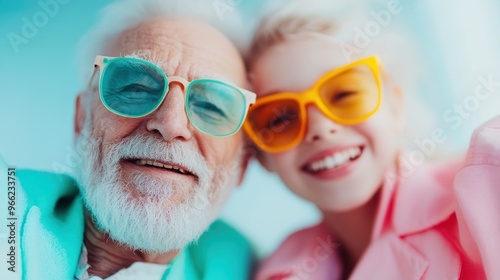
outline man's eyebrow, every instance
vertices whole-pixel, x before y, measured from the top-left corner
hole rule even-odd
[[[221,81],[225,82],[229,84],[235,84],[230,79],[223,75],[216,72],[198,72],[193,75],[195,79],[212,79]]]
[[[140,59],[153,63],[155,62],[153,62],[144,55],[143,55],[136,53],[130,53],[132,54],[121,55],[121,57],[134,58]]]
[[[209,79],[218,80],[237,87],[236,83],[231,80],[226,76],[217,72],[205,71],[195,71],[191,73],[189,81],[193,80],[204,79]],[[126,55],[123,57],[128,57],[141,59],[149,62],[155,65],[161,69],[163,69],[163,67],[165,63],[164,62],[153,59],[146,55],[142,55],[137,53],[134,53]],[[187,79],[189,77],[183,77]]]
[[[237,84],[226,76],[220,73],[212,71],[196,71],[191,74],[191,78],[194,80],[203,79],[208,79],[217,80],[228,84],[234,86],[239,87]]]
[[[165,64],[165,62],[160,59],[152,57],[148,54],[136,53],[128,53],[130,54],[121,55],[121,57],[134,58],[146,61],[156,66],[161,69],[163,69],[163,67]]]

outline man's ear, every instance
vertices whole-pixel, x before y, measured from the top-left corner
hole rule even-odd
[[[80,92],[77,96],[75,103],[74,127],[74,131],[75,135],[79,135],[81,132],[83,128],[85,121],[86,116],[85,99],[84,95],[85,93]]]

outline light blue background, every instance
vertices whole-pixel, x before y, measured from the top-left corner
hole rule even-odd
[[[71,157],[74,105],[74,100],[81,84],[76,66],[76,43],[81,36],[97,19],[99,9],[111,1],[85,1],[71,0],[58,10],[27,44],[20,44],[17,54],[8,39],[9,32],[21,34],[23,16],[31,19],[36,12],[42,11],[37,1],[5,1],[0,1],[0,153],[10,166],[35,168],[54,171]],[[404,0],[405,10],[394,19],[395,24],[408,29],[423,55],[426,77],[419,84],[420,95],[432,109],[437,127],[449,126],[441,117],[443,112],[473,93],[479,76],[495,75],[495,81],[500,81],[500,2],[496,0],[460,1],[445,0],[435,1],[430,0],[418,1]],[[275,177],[266,173],[256,164],[252,164],[248,173],[244,185],[237,190],[225,209],[223,216],[250,237],[257,247],[260,254],[266,254],[276,246],[281,239],[295,229],[315,222],[318,218],[312,207],[290,194]],[[493,115],[500,113],[500,86],[488,101],[481,103],[479,109],[471,114],[459,129],[449,129],[450,141],[446,144],[460,150],[465,148],[473,128]],[[244,10],[247,15],[253,17],[262,1],[241,0],[237,8]],[[382,8],[387,2],[382,1],[370,1]]]

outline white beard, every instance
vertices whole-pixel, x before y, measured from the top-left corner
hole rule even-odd
[[[121,142],[108,147],[106,154],[99,150],[103,142],[91,135],[91,123],[87,121],[81,134],[77,140],[77,149],[82,158],[81,170],[79,170],[79,186],[85,205],[98,229],[108,233],[113,240],[132,249],[152,253],[159,253],[183,248],[200,236],[214,220],[236,183],[240,175],[242,154],[238,151],[235,159],[230,166],[221,166],[211,170],[195,144],[176,142],[167,143],[152,137],[136,135],[124,138]],[[159,178],[138,171],[129,182],[124,182],[119,162],[125,158],[149,158],[180,163],[199,177],[196,184],[179,181],[165,182]],[[135,189],[136,196],[131,195]]]

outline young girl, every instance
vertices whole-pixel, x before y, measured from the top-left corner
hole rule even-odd
[[[244,128],[249,137],[259,149],[258,159],[267,170],[277,173],[292,192],[316,205],[323,217],[321,224],[292,233],[277,250],[263,262],[256,275],[256,280],[303,279],[500,279],[500,131],[500,118],[494,119],[475,131],[465,163],[431,164],[410,171],[403,169],[399,144],[403,128],[402,93],[391,84],[376,53],[355,59],[349,60],[340,40],[335,40],[340,28],[335,22],[314,15],[306,16],[290,14],[286,16],[272,15],[262,23],[256,34],[249,65],[251,79],[258,97],[257,103],[250,109]]]

